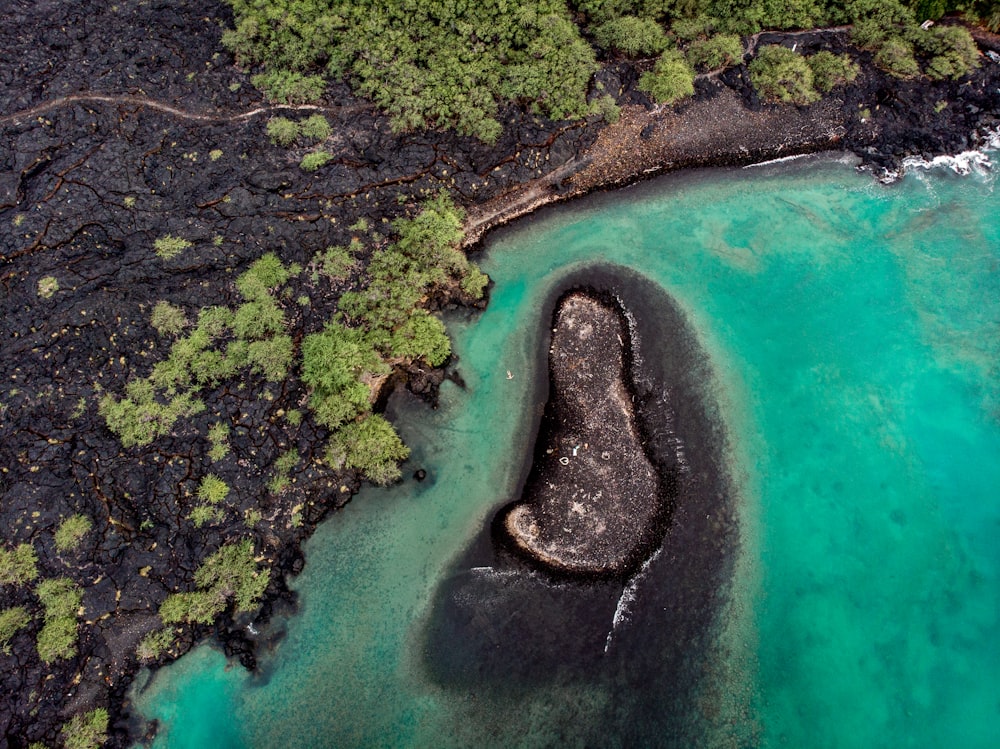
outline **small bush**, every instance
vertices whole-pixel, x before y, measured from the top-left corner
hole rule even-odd
[[[299,125],[299,131],[303,137],[316,141],[322,141],[330,137],[332,130],[330,125],[325,116],[317,113],[300,122]]]
[[[0,649],[5,653],[10,653],[10,648],[9,643],[18,630],[22,629],[30,622],[31,618],[27,612],[23,607],[12,607],[0,611]]]
[[[285,70],[275,70],[253,76],[251,80],[252,84],[263,92],[271,101],[288,104],[302,104],[316,101],[323,95],[325,84],[322,77]]]
[[[443,323],[424,310],[420,309],[413,311],[407,321],[393,332],[390,345],[394,356],[411,359],[423,358],[432,366],[438,367],[451,355],[451,346]]]
[[[744,52],[739,36],[721,34],[709,38],[693,41],[687,49],[687,59],[693,67],[712,70],[729,66],[741,60]]]
[[[622,16],[599,25],[593,31],[595,40],[600,47],[612,50],[631,57],[642,55],[655,55],[665,50],[669,43],[662,27],[651,18],[640,18],[633,16]]]
[[[74,715],[62,728],[64,745],[65,749],[97,749],[106,741],[109,716],[105,708],[99,708],[85,713]]]
[[[591,112],[601,116],[606,123],[612,124],[618,121],[621,115],[621,109],[613,97],[607,93],[594,99],[591,103]]]
[[[36,645],[40,658],[46,663],[69,658],[76,654],[77,624],[76,616],[82,600],[82,591],[68,578],[46,579],[37,586],[36,592],[44,608],[44,624],[37,637]]]
[[[267,124],[266,131],[273,144],[286,147],[292,145],[298,137],[300,132],[300,127],[298,123],[284,117],[277,117],[271,119]]]
[[[155,305],[151,315],[151,323],[153,327],[160,335],[169,336],[178,335],[187,325],[187,320],[183,309],[166,301],[159,301]]]
[[[153,631],[146,635],[137,647],[136,654],[140,661],[147,662],[154,661],[158,659],[174,645],[174,633],[172,628],[168,627],[161,628],[163,629]]]
[[[210,504],[217,504],[225,500],[230,491],[230,487],[220,478],[214,474],[207,474],[201,479],[197,491],[197,495],[199,499]]]
[[[897,35],[885,41],[874,57],[875,64],[894,77],[904,79],[914,78],[920,75],[920,69],[914,54],[914,49],[912,44]]]
[[[229,453],[228,436],[231,428],[226,424],[222,422],[216,422],[209,427],[208,436],[211,446],[209,453],[210,460],[217,461],[221,460]]]
[[[249,269],[240,275],[236,282],[237,288],[246,301],[261,300],[269,296],[269,291],[282,285],[288,280],[289,272],[278,257],[273,253],[267,253],[252,264]]]
[[[92,529],[92,523],[89,518],[81,514],[75,514],[63,520],[54,533],[54,540],[57,551],[64,553],[77,549],[84,536]]]
[[[160,606],[160,616],[164,623],[191,623],[210,624],[225,608],[226,602],[225,598],[212,591],[195,591],[173,594],[167,597]]]
[[[20,585],[34,580],[37,576],[37,557],[32,544],[23,543],[11,550],[0,548],[0,585],[9,584]]]
[[[285,379],[291,367],[293,359],[293,342],[291,336],[280,334],[267,339],[250,342],[248,349],[248,359],[252,371],[263,376],[268,382],[279,382]]]
[[[650,95],[656,102],[668,104],[672,104],[694,93],[694,72],[681,53],[674,51],[669,51],[662,54],[652,71],[644,73],[640,78],[638,87]]]
[[[220,522],[223,517],[223,513],[219,508],[209,505],[197,505],[192,510],[188,516],[196,528],[200,528],[205,525]]]
[[[60,288],[58,280],[52,276],[47,276],[40,279],[37,286],[37,295],[45,299],[51,298]]]
[[[325,151],[318,151],[305,154],[300,162],[300,168],[307,172],[314,172],[327,163],[334,157]]]
[[[979,53],[977,45],[967,30],[957,26],[937,26],[919,34],[920,46],[932,56],[926,68],[927,75],[936,80],[948,78],[957,79],[967,74],[979,66]]]
[[[354,422],[342,428],[331,441],[327,457],[333,468],[356,468],[362,471],[367,478],[377,484],[388,484],[399,479],[400,473],[398,463],[409,456],[409,450],[402,442],[391,425],[382,416],[372,415],[360,422]]]
[[[854,81],[860,72],[860,67],[847,55],[836,55],[827,51],[821,51],[806,58],[808,64],[813,72],[814,85],[820,91],[825,93],[831,91],[834,87]]]
[[[191,242],[183,238],[168,234],[155,240],[154,245],[154,249],[156,253],[161,259],[168,260],[173,258],[192,246]]]
[[[317,275],[321,274],[334,281],[342,281],[350,277],[352,271],[356,265],[356,260],[345,247],[331,246],[324,251],[318,253],[313,257],[312,264]]]
[[[752,82],[758,94],[763,98],[775,101],[805,105],[816,101],[820,98],[813,86],[813,72],[803,56],[788,48],[777,45],[768,45],[763,48],[749,66]]]

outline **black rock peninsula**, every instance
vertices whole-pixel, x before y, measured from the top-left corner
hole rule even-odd
[[[509,507],[502,525],[514,544],[537,561],[560,572],[590,574],[622,572],[648,546],[665,510],[660,478],[645,451],[636,421],[629,368],[630,331],[622,310],[584,291],[575,291],[565,295],[556,308],[549,357],[550,394],[532,473],[520,502]]]

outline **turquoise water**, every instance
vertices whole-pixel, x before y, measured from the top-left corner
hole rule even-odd
[[[144,715],[161,721],[157,747],[589,746],[644,745],[808,747],[985,747],[995,745],[1000,718],[1000,387],[1000,207],[991,177],[935,172],[883,188],[842,163],[822,160],[782,167],[678,176],[540,215],[493,239],[481,264],[496,283],[489,309],[475,320],[450,320],[465,390],[446,382],[438,411],[401,398],[393,403],[394,417],[429,480],[364,491],[320,528],[307,545],[305,571],[293,583],[302,603],[283,640],[261,659],[261,674],[251,676],[206,645],[159,673],[135,702]],[[686,315],[714,374],[703,386],[729,438],[723,447],[740,534],[720,597],[684,672],[699,675],[684,688],[692,719],[656,721],[656,701],[674,699],[657,675],[657,659],[670,635],[656,624],[672,593],[653,581],[638,585],[618,624],[608,621],[610,652],[566,652],[578,665],[504,685],[490,669],[449,682],[430,666],[448,642],[427,636],[440,619],[441,591],[481,572],[466,565],[497,508],[512,499],[530,443],[542,300],[568,273],[598,260],[632,268],[666,289]],[[486,618],[516,610],[521,583],[510,583],[504,600],[465,601]],[[539,583],[521,608],[533,609]]]

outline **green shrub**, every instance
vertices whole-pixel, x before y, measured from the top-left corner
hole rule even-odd
[[[393,332],[390,346],[394,356],[410,359],[422,358],[432,366],[439,366],[451,355],[451,346],[443,323],[423,309],[413,310],[407,321]]]
[[[332,155],[324,151],[309,152],[303,156],[300,162],[300,168],[307,172],[311,172],[315,171],[333,159]]]
[[[265,300],[248,302],[237,308],[233,320],[233,332],[240,339],[246,341],[260,340],[279,332],[283,331],[285,324],[285,316],[273,299],[269,297]]]
[[[300,124],[285,117],[276,117],[268,121],[266,131],[273,144],[286,147],[292,145],[299,136],[300,132]]]
[[[291,367],[293,356],[293,342],[290,336],[282,334],[267,339],[250,342],[248,349],[248,358],[252,371],[263,376],[268,382],[280,382],[286,378]]]
[[[251,83],[260,90],[272,101],[291,105],[309,103],[321,98],[325,89],[325,83],[322,77],[314,75],[306,75],[294,71],[277,69],[256,75],[251,78]]]
[[[612,96],[607,93],[592,100],[591,105],[591,112],[602,117],[605,122],[612,125],[620,119],[621,111],[620,107]]]
[[[289,277],[289,271],[274,253],[267,253],[252,264],[249,268],[237,278],[236,285],[239,292],[248,301],[261,300],[269,296],[270,291],[286,283]]]
[[[300,459],[299,453],[295,447],[282,454],[275,462],[274,467],[275,471],[274,475],[269,483],[269,489],[272,493],[277,494],[281,493],[288,485],[290,481],[290,473],[298,463]]]
[[[229,452],[228,437],[230,430],[229,425],[222,422],[216,422],[209,427],[208,436],[211,446],[209,452],[209,456],[211,460],[216,461],[222,460]]]
[[[967,29],[956,26],[936,26],[928,30],[918,33],[920,47],[932,56],[926,68],[928,76],[936,80],[948,78],[957,79],[967,74],[979,66],[979,52],[977,46]]]
[[[667,51],[659,58],[652,71],[643,73],[638,84],[639,89],[647,93],[658,103],[672,104],[694,93],[694,73],[690,66],[681,53],[674,51]]]
[[[0,548],[0,585],[11,584],[20,585],[34,580],[37,576],[37,557],[33,546],[27,543],[23,543],[11,550]]]
[[[160,607],[159,613],[164,623],[190,623],[211,624],[220,613],[226,608],[226,598],[210,590],[188,592],[172,594],[165,599]]]
[[[834,87],[854,81],[860,72],[860,67],[846,54],[839,56],[827,51],[822,51],[805,58],[813,73],[814,86],[823,93],[831,91]]]
[[[914,55],[914,49],[912,44],[901,37],[896,36],[885,41],[874,57],[875,63],[892,76],[903,79],[914,78],[920,75],[919,65]]]
[[[59,290],[60,286],[58,280],[53,276],[47,276],[40,279],[37,286],[37,295],[45,299],[49,299]]]
[[[154,241],[154,248],[155,252],[161,259],[168,260],[173,258],[192,246],[191,241],[168,234],[159,238]]]
[[[204,561],[195,574],[196,591],[170,595],[160,606],[160,617],[166,623],[186,622],[209,624],[224,610],[229,600],[233,600],[237,611],[252,611],[266,588],[270,578],[270,570],[259,570],[253,555],[252,543],[248,540],[242,542],[226,544]]]
[[[136,654],[140,661],[147,662],[154,661],[158,659],[174,645],[174,633],[172,628],[165,627],[148,633],[139,644],[136,650]]]
[[[318,274],[322,274],[332,280],[337,281],[345,280],[350,277],[352,271],[356,265],[356,261],[345,247],[336,246],[327,247],[325,251],[319,252],[313,257],[312,262],[318,281]]]
[[[481,299],[489,282],[489,277],[478,268],[471,265],[469,270],[466,274],[462,281],[461,287],[464,292],[474,299]]]
[[[700,39],[692,42],[687,51],[687,59],[693,67],[711,70],[730,66],[742,60],[744,51],[740,38],[735,35],[720,34],[706,39]]]
[[[197,491],[197,495],[200,500],[209,504],[217,504],[224,501],[227,497],[230,491],[230,487],[220,478],[214,474],[207,474],[200,481]]]
[[[188,325],[184,310],[166,301],[158,301],[154,307],[151,316],[151,323],[154,329],[161,335],[177,335]]]
[[[9,654],[10,650],[9,644],[16,632],[24,627],[31,621],[31,617],[23,607],[12,607],[0,611],[0,649],[5,653]]]
[[[77,549],[84,536],[92,529],[92,523],[89,518],[81,514],[75,514],[63,520],[54,533],[54,540],[57,551],[63,553]]]
[[[200,528],[207,524],[213,524],[221,521],[223,517],[223,512],[218,508],[211,505],[197,505],[192,510],[188,516],[196,528]]]
[[[178,419],[196,414],[204,410],[204,403],[193,397],[190,392],[179,395],[164,403],[156,401],[152,382],[144,380],[130,382],[127,388],[129,396],[118,401],[109,393],[100,401],[99,412],[110,430],[117,435],[124,447],[142,446],[148,444],[158,437],[169,433]],[[141,386],[148,386],[148,390]]]
[[[106,741],[109,716],[105,708],[99,708],[85,713],[75,715],[62,727],[63,740],[65,749],[96,749]]]
[[[813,86],[813,72],[803,56],[788,48],[777,45],[769,45],[762,48],[755,59],[749,65],[751,80],[759,96],[770,100],[805,105],[816,101],[820,98]]]
[[[44,608],[44,624],[37,637],[36,645],[40,658],[46,663],[69,658],[76,654],[77,624],[77,613],[82,600],[82,591],[68,578],[46,579],[37,586],[36,592]]]
[[[595,40],[599,46],[633,57],[641,55],[655,55],[667,48],[669,42],[661,26],[654,19],[631,16],[623,16],[606,22],[596,27],[593,31]]]
[[[393,428],[382,416],[371,415],[362,421],[352,423],[342,428],[332,439],[327,455],[327,460],[335,469],[348,468],[358,468],[368,479],[377,484],[388,484],[399,479],[401,474],[397,463],[409,457],[409,449],[405,447]]]
[[[318,113],[312,115],[299,123],[299,131],[303,137],[316,141],[321,141],[331,137],[332,129],[326,117]]]

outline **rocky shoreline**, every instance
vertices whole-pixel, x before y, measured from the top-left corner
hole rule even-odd
[[[354,473],[333,474],[318,464],[322,430],[307,419],[295,425],[286,418],[308,395],[296,379],[272,387],[252,375],[218,387],[206,398],[207,410],[147,448],[123,449],[96,411],[103,392],[119,392],[170,348],[148,323],[153,303],[166,299],[194,314],[204,305],[232,303],[234,277],[267,250],[304,265],[317,250],[371,235],[443,187],[467,208],[466,241],[470,248],[493,228],[546,204],[684,167],[747,163],[777,156],[838,148],[854,151],[874,168],[897,167],[905,155],[934,155],[972,148],[974,133],[1000,123],[1000,65],[984,61],[979,73],[962,82],[898,82],[866,64],[856,84],[808,108],[765,106],[750,91],[744,67],[698,80],[695,98],[675,109],[654,107],[636,88],[637,65],[608,63],[597,77],[624,107],[620,121],[547,122],[513,108],[504,113],[504,135],[493,147],[449,133],[394,134],[383,116],[341,86],[331,86],[321,107],[267,106],[218,43],[222,27],[233,22],[226,7],[210,0],[173,3],[16,2],[0,21],[9,56],[0,71],[0,306],[5,322],[0,434],[0,520],[9,530],[7,544],[32,543],[44,577],[67,576],[84,588],[77,655],[46,667],[34,652],[38,621],[17,632],[0,658],[0,733],[10,746],[58,742],[59,726],[75,713],[101,705],[111,711],[110,747],[133,741],[125,694],[140,666],[135,646],[158,625],[156,607],[170,593],[189,589],[198,562],[227,539],[251,534],[273,571],[259,620],[293,604],[283,578],[302,570],[301,542],[328,513],[346,503],[361,484]],[[319,111],[331,121],[330,162],[313,174],[297,168],[302,149],[276,147],[264,133],[270,116]],[[349,281],[324,286],[304,282],[281,302],[299,340],[333,314]],[[166,662],[210,634],[251,669],[257,643],[244,616],[217,624],[180,627],[174,648],[146,665]],[[191,534],[187,519],[197,478],[211,468],[232,489],[224,523]],[[79,512],[98,521],[76,551],[57,549],[52,534],[61,519]],[[395,380],[431,399],[442,374],[416,366]],[[216,463],[208,458],[207,427],[219,419],[230,426],[229,455]],[[164,263],[151,249],[158,236],[181,235],[193,243],[190,252]],[[302,456],[281,492],[264,491],[281,457],[293,448]],[[30,588],[5,585],[2,605],[41,610]],[[801,44],[844,44],[832,31],[798,39]],[[247,512],[260,512],[262,521],[248,528]],[[997,45],[995,36],[979,34],[980,46]],[[374,227],[365,233],[354,227],[361,216]],[[441,297],[432,306],[456,304]]]

